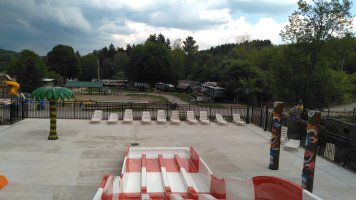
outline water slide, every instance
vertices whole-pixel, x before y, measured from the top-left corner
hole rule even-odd
[[[254,177],[250,180],[246,180],[237,178],[226,178],[222,179],[214,176],[206,164],[192,147],[129,147],[125,156],[122,169],[120,176],[108,175],[104,176],[93,200],[121,200],[125,199],[142,200],[158,199],[163,200],[224,200],[229,199],[236,200],[240,199],[249,200],[310,200],[321,200],[318,197],[289,181],[277,177],[267,176],[258,176]]]
[[[4,81],[5,85],[10,86],[10,90],[9,93],[16,96],[20,96],[19,95],[18,91],[20,87],[19,83],[18,83],[15,81]]]

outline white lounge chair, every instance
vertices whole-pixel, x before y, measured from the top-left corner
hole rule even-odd
[[[157,123],[165,124],[167,122],[166,117],[165,111],[163,110],[158,110],[157,113]]]
[[[180,125],[181,121],[180,122],[179,111],[175,110],[173,110],[171,114],[170,120],[172,124],[175,124]]]
[[[187,122],[190,124],[198,124],[198,122],[195,117],[194,115],[194,111],[187,111]]]
[[[126,109],[124,113],[123,122],[124,123],[132,123],[133,121],[133,114],[131,109]]]
[[[110,124],[117,124],[118,120],[118,114],[116,113],[110,113],[107,123]]]
[[[300,145],[300,140],[289,139],[289,141],[288,139],[285,145],[284,144],[284,149],[287,150],[294,150],[298,151],[298,149]]]
[[[288,127],[282,126],[281,127],[281,145],[285,145],[285,143],[286,143],[288,139],[287,136],[288,131]]]
[[[228,125],[228,122],[223,118],[221,114],[216,114],[216,118],[218,125]]]
[[[233,115],[233,122],[237,124],[238,125],[243,125],[241,126],[246,125],[246,121],[245,123],[241,118],[240,114],[236,113],[234,114]]]
[[[335,144],[331,143],[326,143],[326,144],[324,151],[324,155],[323,153],[324,157],[325,157],[333,161],[334,161],[335,157]]]
[[[210,122],[208,118],[207,113],[206,111],[200,111],[200,114],[199,119],[201,123],[201,124],[210,125]]]
[[[102,111],[95,111],[91,118],[90,123],[93,124],[100,124],[100,123],[102,119]]]
[[[142,124],[151,124],[151,117],[150,112],[146,111],[143,111],[141,120],[142,122]]]
[[[96,110],[95,109],[94,114],[102,114],[103,113],[102,110]]]

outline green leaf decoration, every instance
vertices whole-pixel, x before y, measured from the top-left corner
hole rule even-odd
[[[58,101],[59,97],[60,98],[63,100],[68,99],[75,98],[74,93],[70,90],[66,88],[62,87],[42,87],[36,89],[32,92],[32,96],[37,100],[41,100],[46,99],[49,101],[53,99],[54,100]]]

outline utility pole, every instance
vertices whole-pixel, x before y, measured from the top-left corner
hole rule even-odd
[[[97,73],[98,77],[97,77],[99,81],[100,79],[100,66],[99,57],[97,61],[98,62],[97,69]]]

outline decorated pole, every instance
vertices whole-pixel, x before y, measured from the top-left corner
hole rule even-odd
[[[63,102],[66,99],[74,99],[74,93],[70,90],[66,88],[60,87],[40,87],[42,88],[38,88],[32,92],[32,95],[37,101],[47,99],[50,103],[50,110],[49,108],[50,116],[50,133],[48,137],[49,140],[54,140],[58,139],[56,122],[57,116],[57,102],[60,98]]]
[[[270,154],[270,158],[269,169],[274,170],[278,170],[279,166],[280,143],[281,137],[281,126],[282,116],[284,104],[283,102],[274,102],[274,110],[272,114],[272,132],[271,141]]]
[[[318,134],[319,130],[318,131],[318,126],[320,122],[321,114],[320,112],[312,110],[308,110],[308,114],[307,133],[305,145],[304,161],[303,165],[302,180],[302,187],[310,192],[312,192],[313,188],[314,177],[315,165],[316,153],[317,155]]]
[[[52,99],[50,101],[50,133],[48,139],[50,140],[54,140],[58,139],[57,131],[56,127],[57,111],[56,102],[57,104],[56,100]]]

